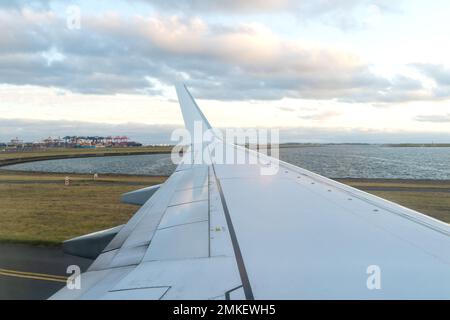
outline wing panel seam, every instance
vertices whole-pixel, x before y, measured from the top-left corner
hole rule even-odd
[[[246,299],[250,300],[254,300],[254,297],[251,286],[242,255],[234,228],[232,223],[230,214],[227,206],[222,187],[218,178],[213,164],[212,166],[213,170],[219,193],[223,208],[229,231],[233,247],[238,268],[240,276]]]

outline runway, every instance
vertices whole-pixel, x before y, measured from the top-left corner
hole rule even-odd
[[[78,265],[82,271],[86,270],[92,262],[92,260],[77,257],[69,255],[63,253],[60,247],[45,247],[16,244],[0,244],[0,300],[5,299],[46,299],[65,285],[67,275],[66,270],[69,265]]]

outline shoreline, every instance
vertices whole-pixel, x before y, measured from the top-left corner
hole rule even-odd
[[[52,155],[25,157],[14,158],[0,159],[0,167],[17,164],[32,162],[51,160],[71,159],[82,158],[98,157],[115,156],[143,155],[158,154],[169,154],[171,151],[132,151],[128,152],[113,152],[91,153],[83,153]]]
[[[67,172],[58,172],[36,171],[14,170],[0,168],[0,173],[10,173],[20,175],[55,175],[53,176],[63,175],[86,176],[92,177],[93,173],[89,173]],[[138,174],[116,173],[98,173],[99,176],[104,177],[146,177],[150,178],[155,177],[161,177],[168,178],[168,175],[148,175]]]

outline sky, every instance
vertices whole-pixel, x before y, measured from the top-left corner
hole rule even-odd
[[[450,142],[450,21],[448,17],[450,2],[437,0],[424,1],[348,0],[215,0],[180,0],[169,3],[163,0],[71,1],[0,1],[0,142],[18,137],[28,141],[36,141],[48,136],[124,134],[144,143],[168,143],[171,131],[182,126],[182,119],[173,85],[183,81],[189,88],[212,125],[216,127],[279,128],[281,142]]]

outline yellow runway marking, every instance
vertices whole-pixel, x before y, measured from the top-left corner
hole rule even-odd
[[[66,283],[67,277],[55,275],[45,274],[39,273],[27,272],[12,270],[4,269],[0,269],[0,275],[13,277],[24,278],[39,280],[49,281],[60,282]]]

